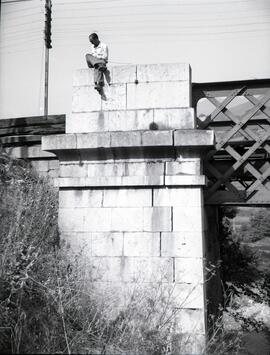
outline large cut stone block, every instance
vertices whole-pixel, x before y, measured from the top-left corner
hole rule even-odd
[[[103,196],[103,191],[101,190],[94,190],[83,189],[79,190],[61,190],[59,194],[59,204],[60,208],[72,208],[74,209],[79,208],[100,207],[102,206]]]
[[[190,257],[203,258],[203,252],[202,245],[203,247],[202,236],[202,232],[161,232],[161,256],[182,257]]]
[[[59,175],[61,177],[87,177],[87,173],[88,173],[86,164],[80,164],[82,165],[72,163],[68,164],[68,163],[66,164],[60,164],[60,168]]]
[[[104,190],[103,207],[135,207],[152,206],[152,191],[149,189],[111,189],[107,190],[108,189]]]
[[[94,86],[83,86],[81,87],[74,87],[73,90],[72,108],[72,112],[81,112],[96,111],[100,111],[101,109],[101,98],[100,96],[94,88]]]
[[[180,283],[193,283],[191,284],[203,283],[203,259],[201,258],[189,258],[183,257],[185,258],[175,258],[175,282]]]
[[[173,109],[154,109],[154,121],[157,126],[158,129],[194,129],[196,124],[195,120],[194,109],[192,108],[177,108]]]
[[[134,232],[136,233],[124,233],[124,256],[160,256],[160,233]]]
[[[162,64],[157,64],[137,65],[137,78],[139,82],[151,82],[156,81],[160,82],[161,81],[165,82],[172,81],[190,81],[190,68],[189,64],[183,63],[160,63]]]
[[[127,84],[127,109],[160,108],[189,107],[190,105],[189,83],[184,81],[185,82],[157,82],[134,84]]]
[[[59,226],[60,233],[65,232],[83,232],[84,230],[84,221],[85,215],[83,210],[79,208],[74,209],[72,208],[59,208],[58,224]]]
[[[91,238],[92,236],[92,255],[95,256],[122,256],[123,254],[123,233],[114,233],[111,232],[107,233],[92,233]]]
[[[177,307],[182,308],[186,308],[199,309],[204,307],[204,292],[203,285],[200,283],[175,283],[174,286],[173,298],[177,303]]]
[[[202,207],[198,206],[176,206],[178,207],[173,207],[173,231],[190,232],[198,232],[202,231]]]
[[[174,133],[174,137],[175,145],[178,146],[192,146],[196,147],[205,146],[210,146],[214,144],[214,131],[210,130],[176,130]]]
[[[112,69],[112,83],[130,83],[135,82],[136,78],[136,65],[117,65],[119,66],[114,66]]]
[[[142,231],[143,229],[143,225],[144,209],[142,208],[112,208],[112,221],[111,230],[114,231]]]
[[[84,230],[88,232],[108,232],[112,231],[112,210],[109,208],[85,208],[84,211]]]
[[[175,162],[175,161],[170,162],[166,162],[166,175],[172,176],[179,175],[201,175],[202,171],[201,172],[202,169],[200,159],[194,159],[189,161],[187,160],[179,161]]]
[[[201,206],[202,202],[201,189],[196,187],[194,188],[170,188],[158,189],[154,189],[154,195],[153,200],[154,206],[184,206],[182,207],[189,206]]]
[[[172,228],[171,207],[152,207],[146,208],[148,207],[144,208],[144,225],[143,230],[146,231],[154,231],[152,232],[159,231],[170,231],[173,229]]]
[[[106,99],[101,101],[101,106],[102,110],[106,111],[107,110],[122,110],[126,109],[126,85],[124,84],[113,84],[109,86],[104,86],[103,90],[105,95]]]

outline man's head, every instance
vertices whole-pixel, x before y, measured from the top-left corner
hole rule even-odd
[[[89,35],[89,40],[94,46],[98,46],[100,42],[97,34],[95,33],[93,33]]]

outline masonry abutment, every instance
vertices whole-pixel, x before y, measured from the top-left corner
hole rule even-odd
[[[106,101],[102,100],[93,87],[92,71],[84,68],[75,72],[73,86],[73,112],[66,122],[66,134],[41,138],[43,150],[52,152],[58,156],[60,162],[59,177],[54,181],[59,188],[59,225],[61,236],[75,248],[78,242],[86,245],[89,258],[99,271],[99,283],[102,287],[119,286],[119,293],[127,292],[138,281],[146,284],[163,281],[165,287],[173,287],[177,309],[177,330],[182,343],[181,353],[201,353],[204,346],[206,330],[205,318],[206,306],[204,283],[203,260],[204,256],[203,189],[205,178],[202,174],[202,153],[214,143],[213,132],[196,129],[194,111],[191,107],[191,73],[189,64],[164,64],[120,66],[111,67],[111,85],[104,88]]]

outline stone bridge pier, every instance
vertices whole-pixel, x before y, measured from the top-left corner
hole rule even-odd
[[[71,246],[84,245],[91,261],[98,273],[100,286],[119,285],[119,293],[123,293],[139,282],[146,285],[155,282],[160,282],[173,287],[174,297],[178,309],[176,326],[182,343],[181,353],[199,354],[204,346],[206,331],[206,304],[204,268],[205,260],[203,188],[205,184],[205,177],[202,173],[202,156],[207,148],[214,143],[213,131],[196,130],[194,111],[191,107],[191,72],[188,64],[154,64],[152,65],[116,66],[110,68],[111,85],[105,87],[106,101],[101,99],[93,87],[93,77],[90,69],[83,69],[75,72],[73,84],[73,112],[66,122],[66,134],[42,137],[42,149],[57,154],[60,164],[59,176],[55,181],[59,189],[59,225],[61,237],[67,240]]]

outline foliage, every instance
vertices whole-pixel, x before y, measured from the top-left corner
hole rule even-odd
[[[262,239],[266,238],[270,238],[270,210],[265,208],[256,208],[247,224],[243,224],[239,232],[241,239],[246,242],[255,242]]]

